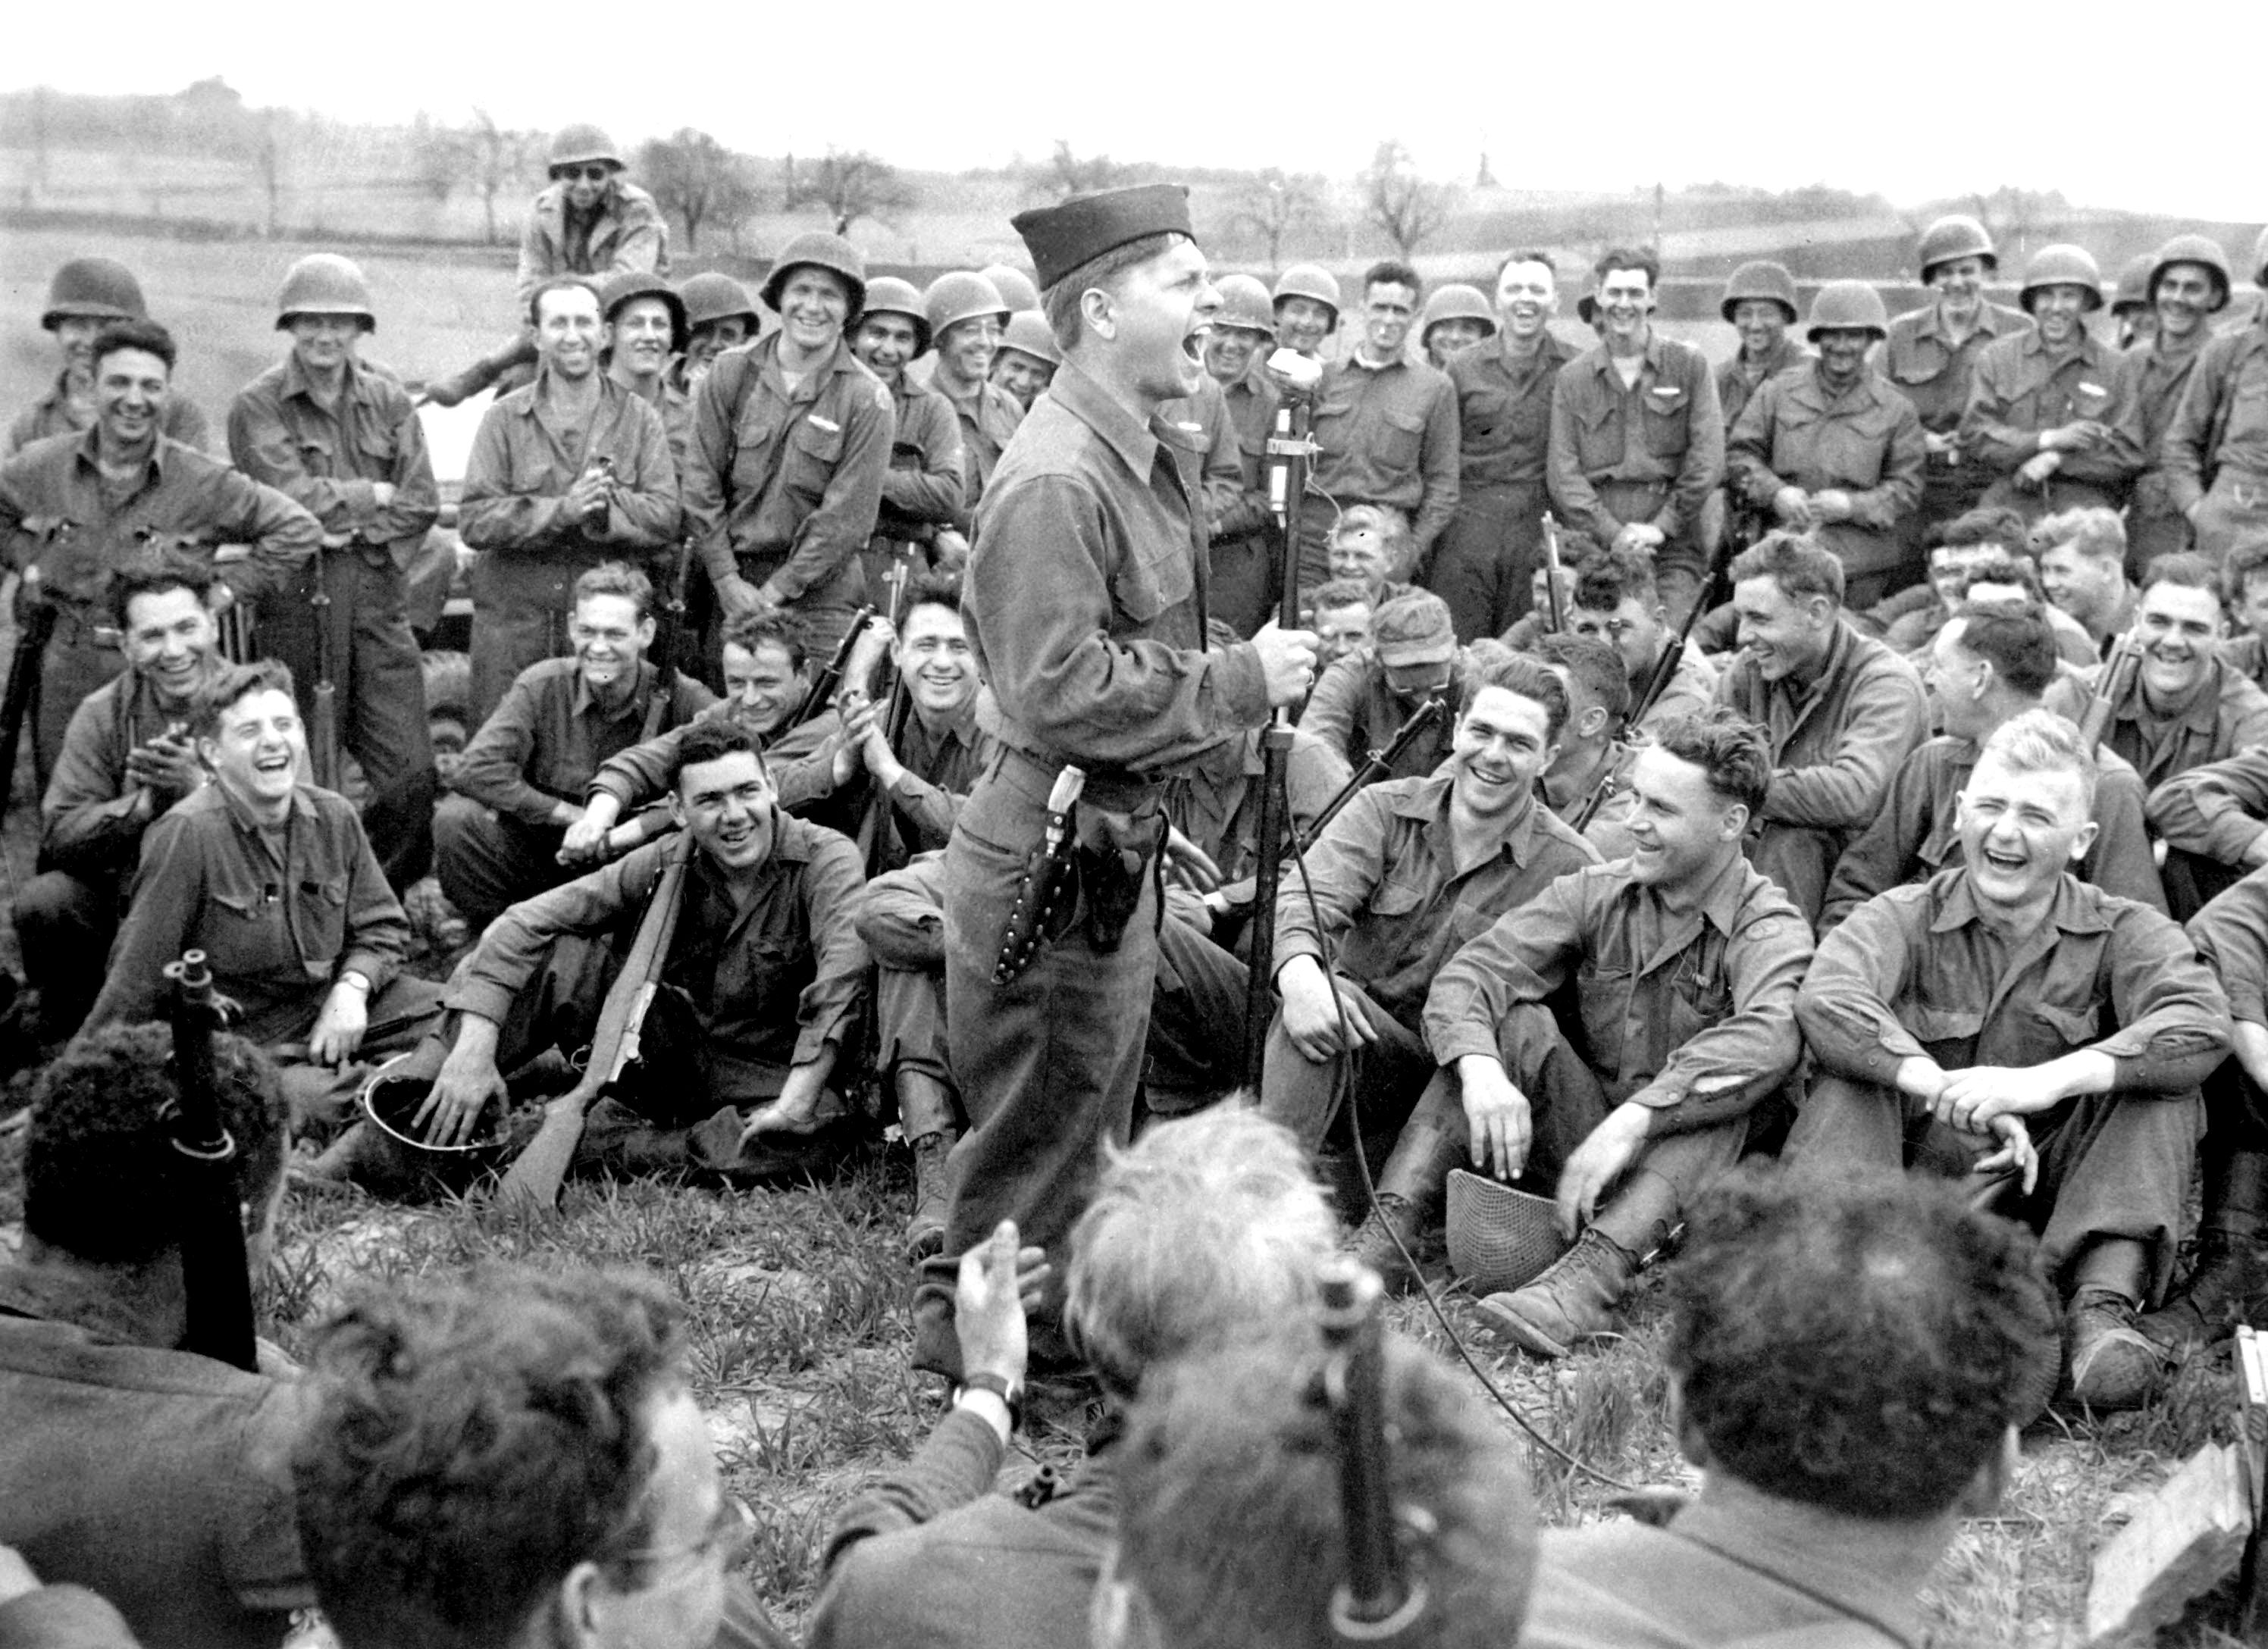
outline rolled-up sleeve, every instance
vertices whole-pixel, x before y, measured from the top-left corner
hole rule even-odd
[[[2187,935],[2169,917],[2141,906],[2125,905],[2116,912],[2110,968],[2111,1003],[2120,1027],[2092,1046],[2117,1061],[2116,1092],[2179,1096],[2196,1087],[2226,1056],[2230,1042],[2230,1012],[2226,993]]]
[[[657,882],[666,852],[689,850],[689,844],[675,839],[644,845],[613,864],[512,906],[488,929],[448,988],[443,1001],[447,1007],[501,1023],[556,940],[566,935],[593,936],[611,931],[627,918],[634,920]]]
[[[1796,997],[1796,1018],[1804,1041],[1823,1067],[1835,1073],[1887,1086],[1893,1082],[1898,1064],[1907,1058],[1928,1056],[1920,1042],[1903,1025],[1891,1004],[1903,993],[1911,961],[1909,921],[1917,906],[1893,894],[1874,898],[1858,906],[1840,925],[1821,941]]]
[[[2146,818],[2169,845],[2229,866],[2241,866],[2268,828],[2261,821],[2268,812],[2268,749],[2256,748],[2175,775],[2150,793],[2145,804]]]

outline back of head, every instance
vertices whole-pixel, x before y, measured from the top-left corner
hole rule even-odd
[[[1074,1229],[1067,1281],[1067,1326],[1106,1388],[1123,1399],[1131,1395],[1152,1367],[1307,1311],[1314,1299],[1314,1263],[1336,1242],[1336,1224],[1292,1134],[1249,1108],[1230,1105],[1152,1129],[1130,1148],[1112,1154],[1093,1200]]]
[[[1681,1387],[1685,1425],[1705,1444],[1706,1463],[1774,1498],[1859,1518],[1925,1520],[1948,1511],[1999,1448],[2025,1391],[2041,1388],[2043,1363],[2058,1356],[2058,1310],[2034,1239],[2018,1225],[1970,1208],[1957,1186],[1904,1175],[1830,1180],[1764,1165],[1741,1169],[1704,1196],[1691,1215],[1685,1252],[1670,1276],[1674,1314],[1667,1359]]]
[[[2011,552],[2021,552],[2027,542],[2028,532],[2021,517],[2013,511],[1999,507],[1982,507],[1967,512],[1939,526],[1940,542],[1947,548],[1965,548],[1992,543]]]
[[[1151,1649],[1310,1649],[1334,1642],[1329,1610],[1335,1590],[1347,1580],[1338,1467],[1330,1413],[1315,1391],[1319,1354],[1314,1339],[1290,1336],[1176,1366],[1137,1405],[1122,1452],[1116,1576],[1129,1590],[1128,1625],[1146,1630]],[[1411,1649],[1510,1649],[1525,1618],[1535,1546],[1523,1452],[1480,1409],[1462,1380],[1414,1346],[1389,1337],[1383,1349],[1383,1407],[1389,1455],[1386,1479],[1410,1578],[1426,1587],[1425,1609],[1395,1644]]]
[[[1956,644],[1961,650],[1991,664],[1998,676],[2024,698],[2037,701],[2054,680],[2058,658],[2054,630],[2044,609],[2036,600],[2017,604],[1996,600],[1963,606],[1957,615],[1962,622]]]
[[[316,1407],[291,1460],[303,1550],[318,1600],[345,1649],[491,1649],[512,1643],[577,1564],[620,1560],[649,1542],[647,1491],[658,1462],[647,1410],[681,1387],[679,1310],[649,1281],[592,1273],[556,1275],[500,1267],[361,1293],[323,1331],[315,1358]]]
[[[1549,632],[1537,637],[1527,651],[1537,659],[1565,671],[1568,681],[1581,688],[1583,699],[1608,710],[1608,729],[1617,726],[1631,707],[1631,696],[1629,676],[1619,652],[1602,640],[1565,632]]]

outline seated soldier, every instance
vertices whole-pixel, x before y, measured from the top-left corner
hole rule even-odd
[[[863,881],[853,845],[838,835],[780,813],[766,767],[746,731],[716,718],[697,723],[681,739],[671,811],[683,835],[644,845],[620,860],[512,907],[484,932],[443,997],[450,1016],[416,1053],[409,1074],[438,1073],[415,1121],[431,1142],[447,1145],[474,1137],[485,1109],[504,1094],[503,1077],[549,1046],[569,1051],[584,1047],[669,855],[687,865],[682,902],[644,1037],[644,1078],[613,1108],[594,1108],[578,1160],[611,1159],[635,1168],[701,1167],[724,1171],[738,1166],[739,1108],[770,1101],[818,1126],[843,1115],[843,1101],[828,1085],[858,1016],[866,959],[849,921],[850,899]],[[708,1120],[697,1142],[689,1130]]]
[[[2223,659],[2254,684],[2268,689],[2268,534],[2238,541],[2231,548],[2221,568],[2222,597],[2236,633],[2220,644]]]
[[[26,975],[40,992],[41,1023],[48,1039],[63,1037],[77,1027],[102,986],[103,961],[117,927],[144,834],[152,820],[209,781],[186,731],[197,697],[226,666],[218,652],[211,571],[185,561],[131,570],[113,578],[107,598],[128,666],[124,673],[87,696],[72,714],[41,806],[40,869],[16,902],[14,918]]]
[[[1625,1520],[1543,1534],[1524,1645],[1532,1649],[1709,1649],[1736,1645],[1899,1649],[1928,1642],[1918,1597],[1969,1519],[1990,1517],[2017,1470],[2017,1432],[2055,1375],[2055,1308],[2034,1240],[2009,1223],[1971,1210],[1953,1189],[1881,1178],[1845,1185],[1756,1166],[1702,1198],[1670,1279],[1672,1314],[1666,1354],[1680,1448],[1702,1476],[1699,1492],[1661,1525]]]
[[[1068,1489],[1036,1505],[991,1492],[1020,1408],[1027,1343],[1013,1226],[962,1257],[955,1324],[966,1378],[946,1414],[918,1454],[846,1507],[828,1545],[808,1648],[1083,1644],[1088,1602],[1111,1546],[1111,1514],[1126,1456],[1117,1443],[1125,1410],[1168,1364],[1307,1316],[1315,1308],[1315,1269],[1332,1247],[1334,1222],[1292,1140],[1246,1108],[1227,1108],[1159,1126],[1110,1159],[1072,1235],[1066,1311],[1103,1393],[1104,1416]]]
[[[308,756],[288,669],[273,661],[228,669],[200,697],[188,729],[212,781],[153,822],[145,832],[128,912],[109,957],[107,979],[81,1032],[158,1018],[168,988],[161,970],[191,947],[206,951],[217,989],[239,1005],[239,1031],[297,1067],[291,1086],[296,1123],[320,1128],[353,1084],[350,1074],[331,1080],[310,1067],[335,1067],[411,1042],[435,1012],[436,988],[401,971],[409,936],[407,917],[383,875],[352,804],[298,779]]]
[[[1554,813],[1581,833],[1608,858],[1628,853],[1628,769],[1636,745],[1623,732],[1631,701],[1623,657],[1605,642],[1560,631],[1539,636],[1521,652],[1552,668],[1566,688],[1570,704],[1569,723],[1560,740],[1560,755],[1541,781],[1543,798]]]
[[[1615,1327],[1614,1311],[1643,1262],[1665,1241],[1696,1195],[1739,1158],[1753,1110],[1780,1090],[1801,1053],[1793,1004],[1813,951],[1808,931],[1785,896],[1743,859],[1740,844],[1771,779],[1763,736],[1726,711],[1668,723],[1632,763],[1630,856],[1563,877],[1456,953],[1437,976],[1426,1001],[1424,1030],[1438,1071],[1379,1180],[1380,1196],[1358,1253],[1389,1277],[1404,1275],[1391,1233],[1407,1246],[1440,1200],[1447,1173],[1463,1156],[1477,1170],[1552,1186],[1570,1251],[1528,1285],[1482,1299],[1477,1311],[1490,1330],[1537,1356],[1556,1358]]]
[[[1415,570],[1416,549],[1407,517],[1392,505],[1356,504],[1343,512],[1326,541],[1329,580],[1359,583],[1369,594],[1373,607],[1415,587],[1410,581]]]
[[[1627,672],[1630,701],[1634,706],[1648,688],[1666,648],[1679,644],[1654,584],[1651,557],[1642,550],[1596,551],[1577,567],[1572,592],[1567,605],[1567,630],[1574,636],[1602,641],[1618,650]],[[1719,673],[1689,639],[1681,645],[1678,660],[1660,696],[1638,721],[1638,730],[1644,732],[1708,706]]]
[[[508,906],[566,880],[584,858],[565,853],[570,831],[585,821],[583,791],[607,759],[664,729],[685,725],[716,700],[689,673],[678,671],[662,699],[659,671],[643,656],[656,637],[652,586],[643,571],[610,563],[583,572],[575,582],[571,658],[540,660],[521,672],[464,753],[454,780],[455,795],[443,799],[435,822],[438,872],[446,895],[475,931],[486,928]],[[635,822],[606,842],[616,852],[643,838]]]
[[[1987,740],[1961,798],[1962,863],[1920,885],[1895,888],[1860,905],[1824,940],[1798,1000],[1799,1020],[1819,1072],[1799,1110],[1786,1152],[1793,1161],[1838,1173],[1925,1164],[1935,1172],[2008,1176],[1999,1205],[2043,1234],[2045,1259],[2067,1299],[2066,1391],[2095,1408],[2138,1407],[2161,1383],[2161,1356],[2134,1328],[2137,1306],[2161,1299],[2170,1279],[2201,1115],[2198,1086],[2223,1059],[2229,1042],[2228,1008],[2220,983],[2169,917],[2080,881],[2066,869],[2092,843],[2095,762],[2068,723],[2036,714],[2005,725]]]
[[[1359,766],[1372,749],[1387,747],[1403,722],[1431,698],[1456,698],[1469,674],[1446,604],[1429,593],[1413,590],[1381,601],[1373,611],[1370,647],[1343,659],[1320,674],[1299,718],[1299,727],[1334,749],[1352,766]],[[1451,754],[1450,718],[1440,717],[1380,779],[1420,778],[1435,771]]]
[[[2085,629],[2101,655],[2107,655],[2112,641],[2133,625],[2139,593],[2126,576],[2127,539],[2118,512],[2098,506],[2069,510],[2036,522],[2027,542],[2036,557],[2049,599]]]
[[[1942,732],[1918,747],[1897,769],[1881,813],[1841,856],[1830,885],[1820,924],[1822,934],[1864,901],[1895,886],[1923,880],[1959,860],[1962,847],[1956,806],[1984,744],[2001,725],[2027,714],[2052,715],[2039,706],[2056,674],[2050,626],[2039,605],[1997,602],[1965,607],[1939,631],[1931,646],[1924,679]],[[2090,816],[2097,829],[2076,873],[2108,892],[2165,910],[2165,898],[2143,821],[2144,785],[2130,766],[2107,750],[2097,756],[2100,777]]]
[[[1935,637],[1968,600],[1970,585],[1981,575],[2015,567],[2031,586],[2034,599],[2046,602],[2045,591],[2027,554],[2028,533],[2020,516],[1998,507],[1973,510],[1933,530],[1939,541],[1928,552],[1929,580],[1870,608],[1866,615],[1889,645],[1920,664]],[[2058,655],[2077,666],[2098,661],[2095,644],[2084,627],[2060,607],[2046,605]]]
[[[1317,636],[1317,669],[1319,673],[1369,644],[1371,622],[1375,604],[1369,588],[1359,581],[1335,578],[1304,593],[1305,607],[1301,624]]]
[[[1506,653],[1468,676],[1453,734],[1453,757],[1440,773],[1367,786],[1309,848],[1305,876],[1287,871],[1278,898],[1273,961],[1281,1007],[1267,1037],[1262,1108],[1316,1151],[1331,1134],[1345,1091],[1356,1096],[1366,1136],[1395,1134],[1434,1067],[1419,1027],[1426,991],[1445,961],[1507,911],[1526,904],[1560,874],[1598,862],[1596,851],[1537,801],[1537,780],[1553,761],[1571,708],[1560,679],[1535,660]]]
[[[175,1217],[179,1163],[165,1116],[179,1101],[163,1027],[116,1026],[83,1038],[39,1075],[24,1153],[24,1246],[0,1276],[0,1534],[48,1582],[82,1584],[111,1601],[148,1645],[195,1644],[218,1649],[274,1649],[312,1597],[302,1565],[283,1461],[302,1415],[293,1384],[183,1350],[188,1309]],[[234,1168],[254,1276],[263,1275],[284,1184],[283,1107],[274,1068],[245,1040],[224,1034],[214,1042],[219,1117],[238,1147]]]
[[[1093,1649],[1306,1649],[1375,1638],[1410,1649],[1510,1649],[1527,1639],[1521,1624],[1532,1601],[1536,1540],[1524,1454],[1457,1374],[1409,1343],[1390,1338],[1383,1347],[1380,1400],[1388,1454],[1386,1483],[1405,1574],[1425,1586],[1414,1617],[1391,1633],[1340,1632],[1336,1602],[1348,1582],[1340,1450],[1330,1410],[1315,1395],[1322,1362],[1312,1337],[1271,1343],[1177,1363],[1136,1408],[1125,1442],[1114,1559],[1094,1600]]]
[[[1925,694],[1912,667],[1881,644],[1859,634],[1842,612],[1842,565],[1817,541],[1800,534],[1776,530],[1731,563],[1741,648],[1718,681],[1715,701],[1764,729],[1771,745],[1773,776],[1749,851],[1757,867],[1776,880],[1809,922],[1818,922],[1830,876],[1847,843],[1875,818],[1899,764],[1928,733]]]
[[[490,1266],[465,1275],[363,1292],[320,1331],[311,1417],[290,1459],[306,1564],[327,1623],[343,1649],[788,1649],[738,1572],[754,1542],[754,1513],[724,1492],[707,1424],[689,1388],[681,1309],[651,1281],[631,1276]]]

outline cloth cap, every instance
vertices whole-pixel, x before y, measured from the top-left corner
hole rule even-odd
[[[1372,622],[1372,641],[1380,663],[1391,666],[1446,662],[1455,655],[1456,644],[1454,624],[1448,607],[1440,597],[1425,591],[1412,591],[1389,599],[1376,610]]]
[[[1193,238],[1186,185],[1156,183],[1074,196],[1053,206],[1031,210],[1016,215],[1011,222],[1032,255],[1040,287],[1044,291],[1076,269],[1122,246],[1154,233],[1173,232]]]

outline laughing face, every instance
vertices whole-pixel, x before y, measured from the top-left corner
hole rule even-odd
[[[2019,910],[2051,894],[2058,878],[2091,848],[2097,828],[2088,817],[2082,779],[2070,771],[2015,771],[1996,754],[1982,757],[1958,799],[1958,826],[1971,890],[1981,904],[2004,910]]]
[[[1605,336],[1611,342],[1634,345],[1643,342],[1654,302],[1651,279],[1644,269],[1616,269],[1602,275],[1596,296],[1597,312]]]
[[[1529,260],[1507,263],[1499,275],[1494,302],[1504,337],[1526,343],[1541,335],[1557,307],[1556,280],[1552,269],[1538,261]]]
[[[224,707],[216,735],[198,740],[199,755],[225,791],[257,814],[274,815],[288,803],[306,749],[304,732],[292,696],[280,688],[261,686]]]
[[[1792,319],[1778,301],[1769,298],[1746,298],[1734,305],[1731,321],[1739,335],[1743,354],[1754,360],[1764,360],[1782,342]]]
[[[979,685],[973,653],[959,612],[932,602],[915,605],[906,615],[902,635],[892,655],[895,665],[904,675],[917,709],[931,718],[955,717],[974,700]]]
[[[752,751],[732,751],[709,762],[687,764],[680,772],[672,800],[672,812],[701,851],[726,873],[753,872],[768,859],[777,834],[775,792],[761,759]]]
[[[850,291],[842,277],[832,270],[813,265],[799,265],[791,271],[782,285],[779,310],[786,339],[806,355],[830,350],[841,335],[850,312]]]
[[[1557,759],[1558,747],[1549,740],[1549,715],[1543,705],[1502,688],[1483,688],[1455,724],[1452,758],[1454,796],[1468,813],[1484,818],[1503,818],[1527,804],[1541,775]]]
[[[1933,265],[1927,282],[1939,294],[1940,305],[1949,313],[1958,316],[1973,313],[1980,303],[1986,270],[1985,260],[1974,254],[1942,261]]]
[[[168,708],[182,708],[199,686],[217,642],[217,628],[212,615],[195,591],[183,587],[139,593],[129,599],[121,643],[129,666],[154,686],[159,703]]]
[[[595,371],[604,331],[598,293],[583,285],[563,285],[542,293],[535,319],[537,349],[545,365],[554,375],[569,379],[582,379]]]
[[[639,297],[625,302],[617,308],[610,326],[610,342],[615,361],[634,379],[647,382],[659,378],[668,364],[673,350],[674,328],[670,306],[658,297]]]
[[[578,600],[571,624],[570,634],[579,675],[592,692],[608,698],[636,681],[639,660],[655,636],[655,621],[651,617],[640,618],[636,602],[625,595],[593,594]]]
[[[1795,596],[1782,589],[1775,578],[1766,574],[1737,582],[1734,594],[1740,647],[1754,660],[1764,681],[1775,681],[1809,669],[1824,657],[1832,637],[1834,607],[1824,596]]]
[[[2143,647],[2140,679],[2145,690],[2161,704],[2179,702],[2201,685],[2213,668],[2221,618],[2220,602],[2213,591],[2159,582],[2143,594],[2135,622]]]

